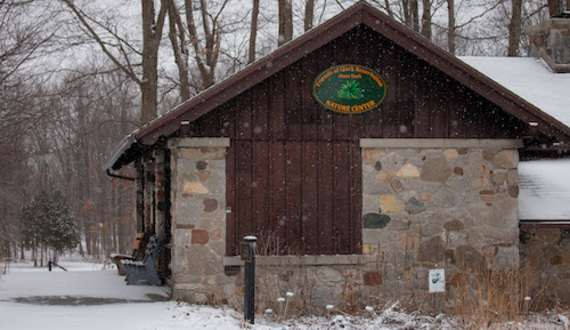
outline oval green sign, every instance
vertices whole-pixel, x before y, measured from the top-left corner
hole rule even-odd
[[[386,96],[387,92],[387,87],[383,79],[378,73],[371,69],[363,66],[352,64],[343,64],[329,68],[318,75],[313,82],[312,87],[312,93],[314,98],[319,104],[327,109],[338,113],[347,114],[358,114],[367,112],[374,109],[382,103]]]

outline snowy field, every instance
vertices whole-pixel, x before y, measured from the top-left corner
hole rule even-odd
[[[373,311],[366,316],[354,317],[340,314],[329,317],[306,317],[278,322],[270,316],[256,316],[256,324],[252,325],[243,323],[243,315],[232,309],[184,304],[168,301],[169,292],[167,287],[149,286],[127,286],[124,281],[124,277],[118,275],[115,269],[103,269],[103,264],[63,261],[59,264],[66,268],[68,272],[55,268],[50,273],[46,267],[36,268],[26,263],[11,263],[4,274],[4,265],[0,265],[0,330],[53,329],[61,330],[118,329],[124,330],[133,329],[302,329],[457,329],[452,319],[440,315],[436,317],[402,313],[397,308]],[[495,328],[516,329],[568,329],[567,316],[554,313],[538,315],[524,322],[503,324]]]

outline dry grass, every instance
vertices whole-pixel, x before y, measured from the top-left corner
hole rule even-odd
[[[293,292],[294,296],[289,301],[287,312],[287,316],[300,315],[302,311],[307,311],[309,307],[311,283],[309,283],[307,272],[307,268],[301,265],[292,267],[274,266],[265,266],[257,264],[256,269],[256,314],[261,315],[268,308],[272,309],[274,317],[278,319],[282,317],[285,306],[285,302],[278,302],[278,298],[282,297],[285,298],[287,292]],[[256,257],[265,257],[282,255],[295,256],[302,256],[298,249],[294,247],[287,247],[274,233],[260,236],[256,250]]]
[[[454,304],[455,308],[455,315],[459,316],[466,325],[478,327],[488,327],[492,328],[494,324],[506,321],[515,321],[526,315],[531,311],[542,310],[546,307],[544,297],[545,280],[536,288],[532,287],[534,271],[528,267],[516,268],[489,269],[483,266],[476,274],[470,277],[464,277],[457,285]]]
[[[278,319],[283,315],[284,304],[277,301],[278,297],[285,297],[286,292],[294,292],[294,297],[289,302],[287,316],[312,315],[322,315],[326,314],[325,306],[311,306],[311,299],[312,289],[318,283],[314,283],[315,277],[312,273],[316,271],[316,267],[299,264],[292,266],[265,266],[258,263],[256,267],[256,313],[262,313],[268,308],[272,308],[274,316]],[[363,274],[359,271],[352,272],[348,271],[342,275],[345,280],[338,285],[342,295],[340,301],[336,301],[334,296],[329,303],[335,305],[335,310],[342,313],[354,315],[362,312],[364,307],[363,288],[360,279]],[[261,236],[256,251],[257,257],[274,256],[295,256],[301,258],[303,255],[298,248],[287,246],[273,233]]]
[[[508,321],[520,321],[532,311],[543,311],[548,307],[547,286],[547,277],[542,277],[544,271],[525,266],[518,268],[488,268],[485,263],[474,270],[466,271],[456,278],[453,289],[441,295],[428,294],[424,289],[417,289],[408,296],[410,306],[422,307],[423,311],[456,315],[461,325],[467,328],[495,328]],[[259,316],[268,308],[272,308],[274,317],[279,320],[283,313],[284,303],[279,303],[276,298],[285,297],[286,292],[292,292],[296,295],[290,300],[287,315],[323,314],[324,309],[311,307],[311,289],[315,283],[310,283],[308,272],[312,271],[310,267],[301,265],[289,266],[263,266],[258,264],[256,268],[256,312]],[[337,312],[354,315],[362,313],[364,304],[381,307],[381,285],[377,288],[363,287],[358,277],[345,276],[345,280],[342,284],[342,298],[334,307]],[[267,235],[260,238],[257,252],[257,256],[300,255],[295,249],[286,248],[276,235]],[[384,265],[383,260],[378,259],[375,265],[368,265],[367,270],[380,272]],[[405,300],[400,300],[404,307],[408,304]],[[425,305],[431,306],[432,310]]]

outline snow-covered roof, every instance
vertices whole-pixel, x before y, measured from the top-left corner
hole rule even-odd
[[[567,126],[570,126],[570,73],[555,73],[550,70],[547,64],[540,59],[527,57],[459,57],[466,63],[495,81]],[[570,159],[524,161],[519,164],[519,219],[524,220],[558,221],[563,220],[570,221]]]
[[[570,159],[558,159],[554,160],[546,160],[528,161],[520,162],[518,169],[519,171],[519,218],[522,220],[570,220]]]
[[[550,70],[547,64],[540,59],[528,57],[459,57],[463,61],[535,106],[564,124],[570,127],[570,73],[555,73]]]

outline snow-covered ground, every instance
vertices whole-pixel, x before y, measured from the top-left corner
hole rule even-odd
[[[255,325],[245,324],[241,313],[229,308],[217,308],[209,306],[200,306],[168,301],[169,292],[167,287],[149,286],[127,286],[121,276],[113,269],[107,269],[101,264],[70,261],[60,263],[68,272],[55,268],[50,273],[46,267],[36,268],[26,263],[11,263],[3,275],[4,265],[0,265],[0,330],[53,329],[71,329],[75,330],[104,329],[225,329],[417,329],[457,329],[452,319],[441,315],[436,317],[404,313],[396,307],[373,311],[367,315],[356,317],[339,314],[329,317],[306,317],[278,322],[273,317],[257,315]],[[567,316],[554,314],[535,317],[536,321],[504,324],[504,328],[515,329],[569,329],[563,324],[568,321]]]
[[[61,262],[60,265],[66,268],[67,272],[55,267],[51,273],[46,267],[36,269],[29,264],[11,263],[5,275],[0,275],[0,330],[48,329],[68,329],[72,330],[103,329],[179,329],[183,328],[220,329],[239,329],[239,316],[236,312],[203,306],[192,306],[168,301],[169,293],[167,286],[127,286],[123,277],[118,275],[116,270],[110,269],[104,270],[102,264],[78,262]]]

